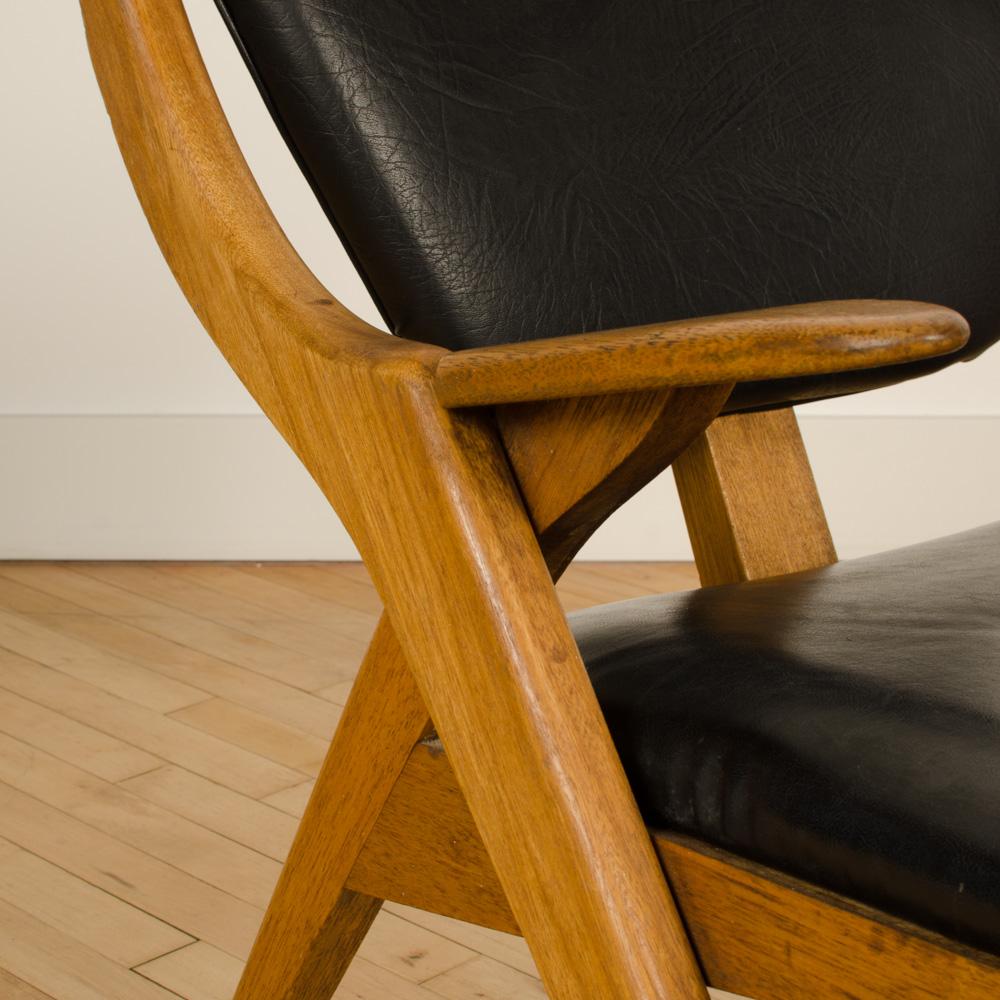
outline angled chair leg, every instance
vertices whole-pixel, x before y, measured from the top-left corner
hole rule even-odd
[[[379,496],[394,496],[393,516],[386,519],[382,500],[365,516],[378,517],[379,531],[366,532],[365,555],[516,918],[529,944],[552,1000],[705,1000],[705,987],[619,761],[489,415],[446,413],[437,403],[431,382],[393,382],[388,368],[384,387],[359,397],[359,418],[367,429],[366,438],[345,440],[348,466],[377,468]]]
[[[415,744],[428,730],[428,715],[391,626],[385,617],[381,619],[323,765],[237,991],[235,1000],[329,1000],[381,906],[382,900],[345,889],[348,874]]]

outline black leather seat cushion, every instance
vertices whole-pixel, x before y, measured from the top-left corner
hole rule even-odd
[[[1000,955],[1000,523],[946,539],[794,576],[621,602],[572,615],[572,627],[641,808],[650,826],[683,832]]]
[[[954,307],[970,321],[973,339],[961,355],[920,365],[739,387],[731,406],[743,407],[846,393],[890,383],[978,353],[1000,336],[1000,5],[994,0],[722,0],[715,2],[555,0],[218,0],[282,131],[393,330],[402,336],[458,348],[830,298],[913,298]]]

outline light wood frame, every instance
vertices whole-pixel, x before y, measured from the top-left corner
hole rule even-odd
[[[236,994],[239,1000],[327,1000],[386,897],[525,934],[549,993],[556,1000],[696,1000],[708,982],[758,997],[992,997],[1000,994],[1000,969],[994,960],[765,870],[644,828],[552,584],[597,524],[673,460],[704,583],[754,578],[832,562],[836,557],[791,412],[718,417],[734,383],[913,361],[959,348],[969,335],[963,319],[948,310],[917,303],[827,303],[453,353],[383,335],[345,310],[303,265],[275,222],[237,147],[203,66],[179,0],[81,0],[92,58],[126,163],[153,231],[182,289],[224,355],[318,483],[357,543],[387,608],[370,646]]]

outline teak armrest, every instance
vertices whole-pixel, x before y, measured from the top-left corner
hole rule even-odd
[[[665,387],[686,387],[832,373],[922,360],[955,351],[966,343],[970,329],[961,315],[944,307],[909,301],[853,300],[812,303],[459,351],[442,356],[436,370],[435,388],[439,401],[448,408],[531,401]]]

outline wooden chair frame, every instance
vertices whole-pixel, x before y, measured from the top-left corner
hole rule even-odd
[[[385,899],[397,900],[526,936],[549,994],[559,1000],[704,999],[708,983],[757,997],[989,997],[1000,995],[1000,967],[994,959],[759,867],[644,827],[552,584],[591,532],[627,498],[673,461],[703,583],[748,579],[832,563],[835,555],[792,411],[718,417],[734,383],[917,360],[958,348],[968,335],[963,320],[947,310],[915,303],[829,303],[454,353],[384,335],[345,310],[303,265],[274,220],[238,149],[205,71],[179,0],[82,0],[93,62],[134,187],[175,277],[220,349],[325,493],[356,542],[386,605],[236,993],[239,1000],[327,1000]]]

